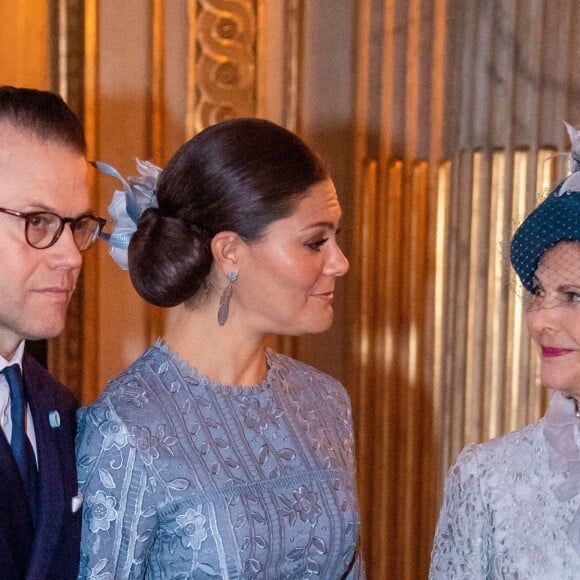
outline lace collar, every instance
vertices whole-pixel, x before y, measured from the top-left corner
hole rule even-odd
[[[267,346],[265,353],[268,369],[266,377],[261,381],[254,385],[230,385],[212,380],[208,377],[202,374],[194,367],[190,366],[188,362],[180,358],[178,354],[171,350],[162,338],[158,338],[155,343],[151,348],[152,352],[156,350],[161,352],[175,364],[181,375],[187,383],[210,389],[217,392],[244,395],[252,394],[271,389],[272,385],[276,384],[277,368],[277,353]]]
[[[557,499],[561,501],[567,501],[575,497],[580,491],[580,419],[577,415],[577,408],[575,401],[558,392],[553,395],[545,418],[543,430],[548,446],[548,457],[549,467],[552,472],[564,476],[564,481],[554,486],[553,491]],[[569,541],[580,556],[580,508],[572,519],[566,531]]]

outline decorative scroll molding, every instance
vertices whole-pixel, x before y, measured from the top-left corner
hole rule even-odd
[[[216,122],[237,117],[251,116],[255,115],[256,93],[255,81],[256,59],[256,41],[257,7],[256,0],[201,0],[196,3],[195,26],[195,37],[197,41],[197,51],[195,63],[195,87],[189,87],[195,89],[194,133]]]

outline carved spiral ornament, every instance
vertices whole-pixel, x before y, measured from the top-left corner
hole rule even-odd
[[[200,0],[198,9],[197,26],[198,58],[196,64],[197,89],[198,93],[195,118],[198,130],[220,121],[236,117],[251,116],[255,113],[256,16],[256,2],[251,0]]]

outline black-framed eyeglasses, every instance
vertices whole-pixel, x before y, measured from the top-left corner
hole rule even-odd
[[[24,219],[25,223],[25,239],[30,246],[36,249],[47,249],[56,243],[62,234],[65,224],[69,223],[74,239],[79,251],[85,251],[96,241],[106,223],[106,219],[87,214],[82,215],[76,218],[64,218],[52,212],[43,211],[23,212],[0,207],[0,212]]]

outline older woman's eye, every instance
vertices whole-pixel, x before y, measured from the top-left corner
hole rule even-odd
[[[566,292],[566,297],[569,302],[580,302],[580,292],[571,291],[567,291],[569,292]]]

